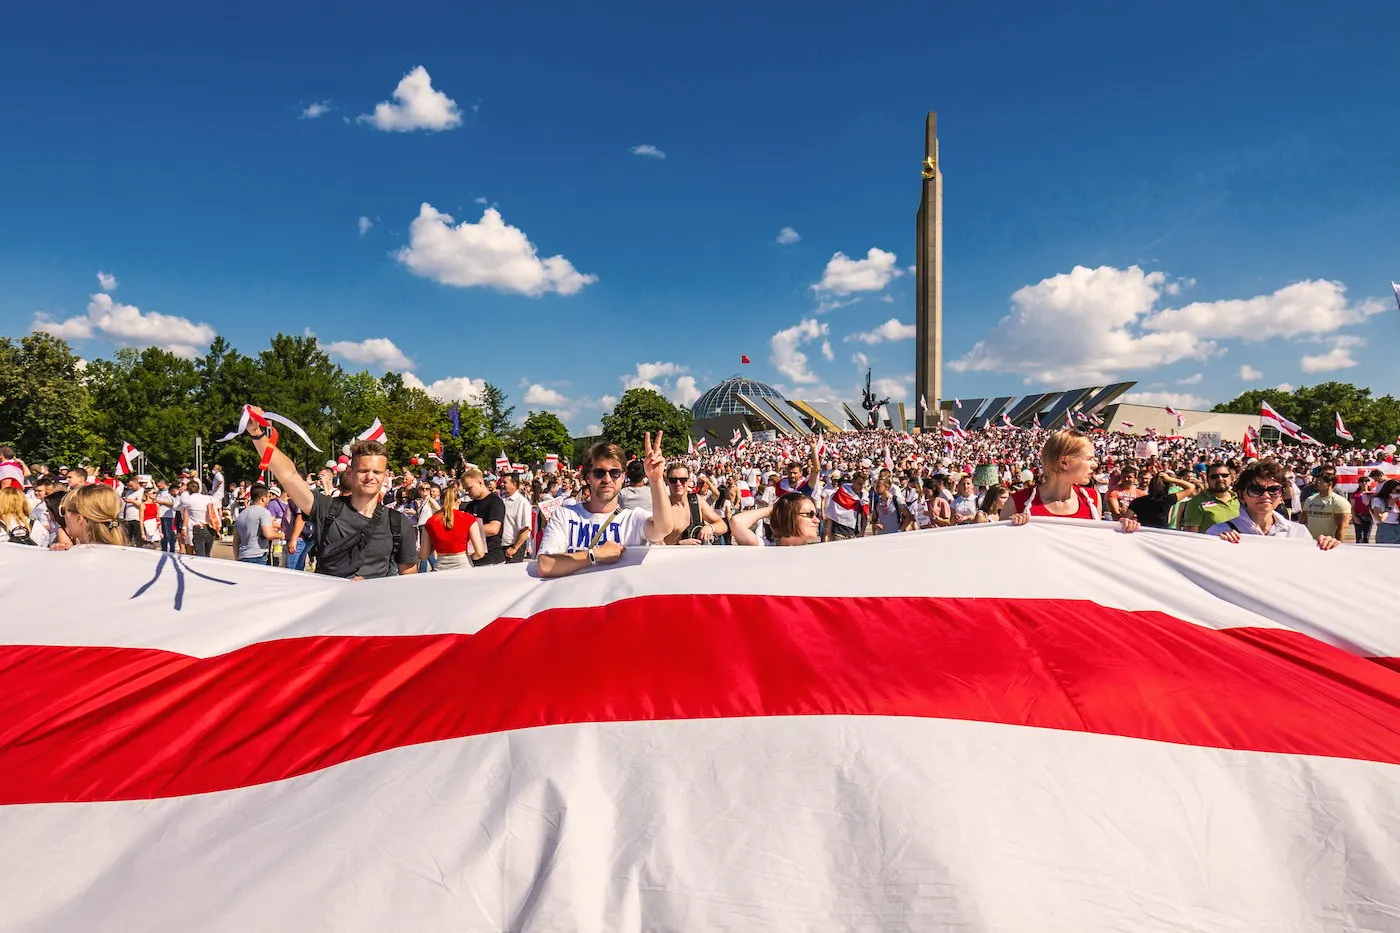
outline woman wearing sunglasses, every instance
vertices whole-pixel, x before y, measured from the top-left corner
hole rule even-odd
[[[730,522],[730,531],[734,545],[745,546],[797,546],[817,543],[820,539],[820,517],[813,498],[801,493],[789,493],[778,499],[773,505],[737,513]],[[769,520],[772,542],[767,541],[754,533],[753,526],[765,518]]]
[[[1239,475],[1234,488],[1240,498],[1241,508],[1238,517],[1209,527],[1206,533],[1237,544],[1244,535],[1259,535],[1311,540],[1312,535],[1305,525],[1289,520],[1276,510],[1284,503],[1289,484],[1283,467],[1274,460],[1263,460],[1250,465]],[[1320,550],[1333,550],[1340,542],[1336,538],[1324,535],[1316,539]]]

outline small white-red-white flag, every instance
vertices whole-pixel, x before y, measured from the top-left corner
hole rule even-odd
[[[1335,425],[1334,430],[1337,437],[1350,441],[1354,439],[1353,435],[1345,427],[1340,412],[1335,412]]]
[[[919,403],[921,409],[927,409],[927,403],[925,395],[921,394],[920,396]]]
[[[357,436],[357,440],[369,440],[384,443],[386,439],[386,432],[379,419],[375,418],[371,426],[363,432]]]
[[[1038,411],[1033,416],[1033,427],[1036,429],[1040,429],[1041,425]]]
[[[894,470],[894,464],[887,446],[883,450],[883,464],[885,469],[892,471]]]
[[[1177,426],[1182,427],[1184,420],[1183,414],[1170,406],[1165,406],[1165,411],[1170,415],[1175,417]]]
[[[687,453],[690,455],[695,455],[696,450],[695,442],[693,436],[688,439],[688,446]]]
[[[1003,412],[1001,416],[1002,423],[1004,427],[1009,428],[1014,427],[1007,413]]]
[[[498,473],[508,469],[510,465],[509,459],[503,451],[500,454],[495,460],[495,467]]]
[[[1261,425],[1273,427],[1281,433],[1296,440],[1302,440],[1302,430],[1300,426],[1281,415],[1266,401],[1261,401]]]
[[[559,464],[559,455],[550,453],[546,455],[544,466],[544,471],[551,473],[558,472]]]
[[[741,431],[737,428],[732,433],[730,445],[732,447],[737,447],[742,437]]]
[[[134,472],[134,461],[143,454],[129,443],[123,441],[115,472],[119,475],[125,475]]]
[[[1125,420],[1119,423],[1121,427],[1130,428],[1135,427],[1135,422]]]
[[[708,444],[706,439],[702,437],[698,441],[694,443],[694,450],[703,452],[707,450]]]
[[[1257,432],[1252,426],[1247,426],[1242,442],[1242,455],[1247,459],[1257,459],[1259,454],[1256,442]]]
[[[818,434],[815,442],[815,454],[819,461],[825,458],[827,451],[827,447],[823,434]]]

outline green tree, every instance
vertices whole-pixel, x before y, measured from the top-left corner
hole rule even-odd
[[[1304,386],[1288,393],[1275,389],[1250,390],[1230,401],[1215,406],[1215,411],[1249,414],[1257,414],[1260,410],[1260,403],[1266,401],[1285,417],[1299,424],[1310,435],[1325,444],[1377,446],[1393,442],[1400,429],[1400,402],[1390,396],[1372,398],[1370,389],[1339,382],[1326,382],[1312,387]],[[1335,413],[1339,413],[1356,440],[1348,442],[1335,434]]]
[[[478,405],[486,419],[486,429],[488,433],[503,441],[510,437],[515,427],[512,420],[516,407],[506,405],[507,395],[499,387],[487,382]]]
[[[98,360],[89,364],[85,372],[93,401],[95,430],[111,455],[101,459],[104,467],[112,466],[122,441],[130,442],[144,453],[153,472],[169,476],[193,461],[193,441],[200,427],[193,398],[199,377],[194,363],[155,346],[141,350],[126,348],[117,351],[112,360]]]
[[[447,405],[431,397],[422,389],[406,385],[398,373],[387,373],[382,381],[386,396],[381,417],[386,433],[390,462],[397,466],[407,465],[413,456],[425,456],[433,450],[433,441],[436,436],[450,437],[450,424],[447,413]]]
[[[570,458],[573,446],[570,435],[564,423],[553,413],[531,411],[526,420],[515,433],[512,454],[521,462],[531,465],[542,463],[547,454],[555,454],[562,458]]]
[[[64,340],[45,333],[33,333],[16,342],[8,338],[0,338],[0,442],[13,445],[21,457],[32,465],[43,464],[53,467],[76,464],[85,459],[115,461],[116,451],[105,450],[92,425],[92,400],[83,373],[83,364]]]
[[[319,346],[314,336],[290,336],[279,333],[273,338],[269,347],[258,355],[260,377],[255,399],[250,400],[267,410],[283,415],[300,425],[322,450],[320,454],[311,451],[289,430],[282,430],[278,448],[304,466],[319,466],[338,452],[337,433],[341,425],[337,413],[341,410],[344,397],[345,374]]]
[[[221,463],[229,479],[251,478],[256,471],[258,457],[252,445],[245,441],[234,441],[220,446],[215,441],[234,427],[240,419],[243,405],[255,402],[261,378],[257,362],[234,348],[224,337],[217,336],[205,354],[194,361],[197,383],[193,396],[197,420],[197,431],[202,439],[205,461]]]
[[[633,388],[626,391],[612,411],[602,418],[603,436],[606,441],[619,445],[628,456],[641,456],[644,448],[644,435],[648,432],[654,435],[659,431],[664,431],[663,450],[669,457],[686,453],[693,418],[689,410],[672,403],[659,393],[649,388]]]

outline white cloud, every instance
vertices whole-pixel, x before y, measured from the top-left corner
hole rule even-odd
[[[661,159],[666,159],[666,154],[654,145],[646,144],[631,147],[630,152],[635,155],[652,158]]]
[[[896,254],[871,247],[865,259],[852,259],[839,252],[835,253],[826,266],[821,281],[811,287],[818,293],[845,296],[857,292],[882,290],[893,279],[905,273],[896,266]]]
[[[864,352],[857,352],[852,355],[852,364],[859,368],[866,368],[869,364],[869,358]]]
[[[1199,410],[1208,408],[1210,404],[1209,400],[1194,394],[1164,391],[1147,391],[1143,392],[1130,392],[1122,396],[1122,402],[1132,404],[1161,407],[1171,407],[1177,409]]]
[[[529,405],[538,405],[550,408],[563,408],[569,404],[569,399],[557,390],[536,383],[530,385],[524,396],[524,404]]]
[[[97,271],[97,278],[101,289],[109,292],[115,290],[118,286],[118,281],[115,275],[103,272],[104,271]]]
[[[818,379],[807,367],[808,357],[798,348],[803,344],[829,335],[828,324],[812,319],[804,319],[798,324],[778,332],[770,338],[770,360],[777,369],[793,382],[801,384],[817,383]]]
[[[1277,391],[1288,393],[1293,393],[1296,389],[1294,385],[1284,382],[1275,387]]]
[[[702,394],[698,387],[696,377],[689,375],[682,375],[676,379],[674,389],[670,396],[675,403],[688,406],[697,400]]]
[[[453,402],[479,403],[483,399],[486,382],[483,378],[451,377],[437,380],[428,385],[411,372],[403,372],[402,377],[406,385],[424,390],[429,395],[442,401]]]
[[[637,363],[634,373],[621,375],[620,379],[625,389],[644,388],[658,392],[677,404],[688,405],[700,396],[696,378],[688,373],[688,367],[667,361]],[[599,401],[609,409],[616,404],[616,398],[604,395]]]
[[[1159,297],[1166,277],[1160,272],[1145,273],[1136,265],[1122,271],[1108,266],[1092,269],[1077,265],[1071,272],[1059,274],[1018,290],[1011,296],[1012,312],[999,321],[988,336],[974,345],[968,353],[948,365],[956,372],[989,371],[1019,373],[1027,381],[1084,383],[1106,381],[1120,371],[1148,369],[1187,358],[1205,359],[1219,351],[1216,345],[1182,332],[1142,333],[1142,322]]]
[[[584,436],[594,436],[601,435],[603,430],[601,424],[591,423],[586,426],[584,430]]]
[[[485,286],[502,291],[537,297],[550,292],[571,296],[598,279],[595,275],[579,273],[565,257],[557,255],[542,260],[523,231],[504,222],[500,213],[494,208],[486,208],[479,223],[463,222],[454,226],[452,216],[437,211],[425,201],[410,228],[410,243],[396,252],[394,256],[416,274],[444,284],[462,287]]]
[[[1142,321],[1143,327],[1150,331],[1187,333],[1199,338],[1234,338],[1252,342],[1278,337],[1293,337],[1331,333],[1345,326],[1361,323],[1367,317],[1384,311],[1385,304],[1377,299],[1368,299],[1356,305],[1349,304],[1345,298],[1346,288],[1340,281],[1310,280],[1287,285],[1270,294],[1251,298],[1192,303],[1181,308],[1158,311]]]
[[[1262,379],[1264,374],[1259,370],[1252,366],[1245,364],[1240,367],[1238,371],[1238,378],[1247,381],[1256,381]]]
[[[842,339],[846,342],[857,341],[872,345],[887,341],[897,341],[914,338],[916,334],[916,327],[914,323],[904,324],[895,318],[891,318],[873,330],[849,335]]]
[[[870,388],[878,398],[889,398],[893,401],[903,401],[909,399],[909,384],[913,377],[906,376],[902,377],[873,379]]]
[[[1348,343],[1337,343],[1326,353],[1315,355],[1306,355],[1302,357],[1300,364],[1302,371],[1310,374],[1328,372],[1358,366],[1357,362],[1351,355]]]
[[[956,371],[997,371],[1023,374],[1026,382],[1103,381],[1125,371],[1143,370],[1189,358],[1206,359],[1225,352],[1215,340],[1227,338],[1255,341],[1271,338],[1328,334],[1385,310],[1385,304],[1376,298],[1349,305],[1342,283],[1321,280],[1303,281],[1254,298],[1191,303],[1180,308],[1156,309],[1157,302],[1168,291],[1166,275],[1133,266],[1122,270],[1107,266],[1094,269],[1080,267],[1019,290],[1012,296],[1013,311],[963,357],[949,364]],[[1181,286],[1190,288],[1195,281],[1185,278]]]
[[[1200,384],[1203,380],[1203,374],[1199,372],[1176,381],[1178,385],[1183,385],[1192,386]]]
[[[610,410],[615,407],[618,401],[618,397],[610,394],[604,394],[598,398],[598,405],[601,410]]]
[[[358,229],[361,236],[365,235],[374,225],[372,221],[366,216],[359,216],[357,223]]]
[[[473,199],[473,203],[479,205],[487,205],[489,202],[487,198],[483,196],[478,196]]]
[[[776,242],[781,245],[790,245],[801,241],[802,238],[793,227],[783,227],[776,238]]]
[[[329,101],[314,102],[305,108],[301,114],[301,119],[315,119],[325,114],[330,111]]]
[[[420,129],[434,131],[450,129],[461,125],[461,115],[456,103],[443,93],[434,89],[428,72],[421,64],[402,78],[393,94],[394,102],[379,102],[372,114],[361,115],[358,120],[370,123],[382,131],[406,132]]]
[[[106,293],[92,294],[86,314],[55,322],[46,315],[36,315],[32,330],[47,332],[67,340],[85,339],[100,336],[122,345],[159,347],[184,358],[193,359],[215,338],[216,332],[209,324],[191,322],[186,318],[154,312],[144,312],[132,305],[117,303]]]
[[[389,371],[402,371],[412,368],[413,363],[394,343],[390,338],[370,338],[360,341],[335,341],[326,345],[326,350],[331,354],[352,362],[373,366]]]
[[[834,361],[834,351],[829,340],[824,340],[821,347],[821,351],[824,358],[829,361]]]

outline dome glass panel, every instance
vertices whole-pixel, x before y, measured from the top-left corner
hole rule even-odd
[[[736,376],[728,379],[710,388],[691,406],[692,414],[697,419],[709,418],[724,415],[747,414],[748,410],[737,397],[741,394],[753,398],[767,397],[778,402],[783,402],[783,396],[771,386],[758,381]]]

